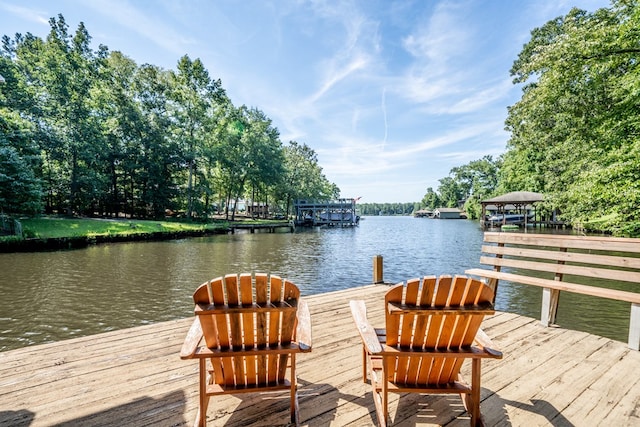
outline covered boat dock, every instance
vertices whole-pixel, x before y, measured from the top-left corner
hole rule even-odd
[[[543,217],[542,213],[535,207],[537,203],[544,201],[544,195],[540,193],[524,191],[518,191],[505,194],[489,199],[481,201],[482,210],[480,216],[483,228],[492,227],[499,227],[503,225],[511,224],[525,227],[528,225],[541,226],[539,225],[552,226],[563,226],[562,222],[556,220],[555,212],[552,213],[551,217]]]
[[[295,222],[296,226],[320,226],[324,225],[333,226],[353,226],[357,225],[359,221],[359,217],[356,212],[356,199],[350,198],[342,198],[335,200],[295,200],[294,205],[295,213],[296,217]]]

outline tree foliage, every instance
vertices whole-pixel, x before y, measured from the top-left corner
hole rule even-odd
[[[131,59],[102,45],[93,51],[89,32],[81,22],[72,34],[63,16],[50,19],[50,31],[45,40],[29,34],[3,37],[0,55],[0,73],[6,82],[0,86],[0,209],[12,213],[56,212],[69,214],[144,217],[161,217],[168,211],[180,211],[190,218],[206,218],[222,205],[236,207],[238,199],[248,199],[288,211],[292,198],[336,197],[340,190],[324,176],[312,149],[303,144],[305,154],[294,160],[279,138],[279,133],[267,116],[257,108],[235,107],[224,91],[221,81],[211,78],[202,61],[184,56],[178,61],[176,70],[165,70],[149,64],[139,66]]]
[[[640,201],[640,175],[639,138],[640,65],[637,58],[640,53],[640,7],[636,2],[616,1],[611,8],[604,8],[591,13],[575,9],[535,30],[515,62],[511,71],[516,83],[524,83],[522,99],[509,110],[507,126],[511,134],[501,176],[501,188],[506,191],[528,190],[541,192],[548,196],[549,203],[562,211],[564,219],[575,225],[587,225],[590,220],[608,218],[598,223],[598,228],[623,233],[626,227],[636,228],[640,221],[640,211],[636,209]]]
[[[522,98],[509,108],[505,126],[510,133],[506,151],[497,162],[488,157],[451,170],[450,175],[441,179],[437,194],[430,188],[423,199],[423,206],[453,206],[455,199],[465,200],[465,208],[472,218],[477,214],[477,200],[512,191],[533,191],[545,194],[545,208],[558,210],[564,220],[573,225],[625,235],[640,235],[640,139],[640,118],[638,107],[640,103],[640,5],[635,1],[615,0],[610,8],[603,8],[591,13],[574,8],[565,16],[559,17],[532,31],[531,37],[514,62],[511,72],[515,84],[522,84]]]
[[[494,194],[498,184],[498,175],[501,164],[501,159],[495,160],[489,155],[481,159],[472,161],[464,165],[452,168],[449,175],[439,180],[440,184],[436,192],[430,186],[422,200],[422,206],[431,209],[442,207],[463,207],[469,218],[477,219],[481,213],[480,202]]]
[[[381,215],[385,216],[408,215],[412,215],[414,211],[420,210],[420,203],[408,202],[403,203],[366,203],[358,204],[358,211],[363,215],[375,215],[373,216]]]
[[[316,152],[305,144],[301,144],[296,141],[290,141],[284,148],[284,166],[283,179],[279,181],[275,188],[278,198],[285,201],[285,209],[288,212],[294,200],[299,199],[326,200],[338,198],[340,192],[337,186],[329,181],[323,173],[318,161]]]

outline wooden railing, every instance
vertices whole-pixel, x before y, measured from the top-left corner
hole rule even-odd
[[[546,326],[553,324],[557,313],[560,291],[564,291],[627,302],[631,304],[628,345],[631,349],[640,350],[640,293],[589,285],[588,279],[605,281],[634,283],[640,292],[640,239],[604,237],[497,232],[485,232],[480,263],[494,268],[490,269],[476,268],[466,270],[466,274],[484,277],[496,294],[499,280],[524,284],[543,288],[541,323]],[[503,271],[504,267],[510,271]]]

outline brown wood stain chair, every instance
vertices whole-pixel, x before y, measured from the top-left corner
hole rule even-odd
[[[311,351],[311,327],[308,307],[300,297],[300,292],[296,285],[279,277],[256,273],[254,279],[251,274],[231,275],[217,278],[198,287],[193,296],[195,304],[195,319],[186,337],[180,354],[182,359],[199,359],[199,411],[194,425],[205,426],[207,407],[211,395],[286,390],[290,391],[291,423],[298,424],[297,398],[295,364],[297,353]],[[288,368],[290,380],[285,379]]]
[[[502,358],[502,353],[493,349],[490,340],[479,328],[484,316],[494,314],[492,290],[481,281],[463,276],[452,277],[444,275],[438,278],[430,276],[419,279],[415,279],[395,285],[385,294],[385,315],[386,329],[375,329],[367,320],[365,301],[351,301],[350,305],[353,317],[363,342],[363,378],[366,383],[367,372],[372,386],[377,415],[381,426],[386,426],[388,418],[388,392],[449,393],[460,394],[465,408],[470,415],[472,426],[482,425],[480,410],[480,363],[482,358]],[[461,366],[466,359],[472,360],[471,386],[460,377]]]

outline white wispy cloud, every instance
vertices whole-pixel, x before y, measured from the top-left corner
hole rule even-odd
[[[377,32],[377,24],[371,20],[351,2],[332,3],[324,2],[313,2],[314,8],[321,17],[328,20],[341,30],[333,34],[331,44],[334,49],[331,56],[325,58],[319,62],[321,80],[317,90],[307,98],[307,102],[312,103],[316,102],[338,84],[353,75],[370,67],[376,52],[380,50]]]
[[[408,70],[407,74],[401,78],[395,89],[396,93],[403,96],[408,100],[414,103],[426,103],[435,101],[444,97],[452,97],[458,94],[466,79],[462,76],[460,71],[452,69],[450,74],[444,74],[437,76],[414,67]]]
[[[388,124],[386,106],[386,88],[383,88],[381,100],[381,107],[383,115],[384,123],[384,134],[382,146],[383,150],[386,144],[388,136]]]
[[[418,26],[413,33],[404,38],[403,43],[406,50],[420,61],[424,61],[431,66],[445,64],[453,57],[461,55],[468,49],[471,37],[467,23],[462,21],[460,12],[461,6],[451,2],[441,2],[436,7],[433,14],[429,18],[425,25]]]
[[[489,122],[484,123],[468,124],[443,135],[427,138],[426,140],[411,144],[406,144],[396,150],[384,154],[393,158],[410,158],[419,154],[427,152],[441,147],[463,142],[467,140],[472,139],[491,131],[495,128],[495,123]]]
[[[135,5],[127,1],[99,0],[92,0],[85,4],[104,17],[108,17],[116,23],[137,33],[162,48],[175,54],[182,55],[187,51],[186,47],[195,43],[193,39],[176,30],[173,26],[164,22],[156,14],[155,19],[150,13],[148,7],[144,12]]]
[[[482,123],[472,123],[454,130],[416,142],[403,141],[398,144],[384,144],[371,138],[354,136],[346,138],[342,135],[342,145],[329,150],[320,150],[318,154],[323,154],[323,165],[326,171],[339,176],[355,178],[369,174],[382,174],[388,171],[407,169],[424,159],[425,164],[443,155],[440,149],[453,145],[461,145],[468,141],[482,138],[496,130],[496,122],[484,122]],[[482,155],[477,155],[478,151],[472,148],[462,151],[456,150],[455,158],[466,159],[465,163],[488,154],[486,145],[483,145]],[[328,135],[328,138],[340,138],[341,134]],[[504,134],[500,133],[496,138],[504,138]]]
[[[397,92],[413,103],[428,104],[428,111],[435,114],[459,114],[471,112],[499,98],[505,92],[501,84],[496,88],[484,88],[477,81],[482,81],[484,73],[493,74],[494,70],[487,71],[483,69],[483,61],[478,61],[473,68],[468,65],[474,61],[474,47],[479,41],[475,35],[476,27],[465,12],[465,4],[446,1],[438,4],[431,15],[422,22],[418,22],[413,32],[403,39],[403,46],[414,58],[413,63],[406,68],[403,78],[397,88]]]
[[[335,2],[314,1],[299,3],[306,7],[305,13],[309,13],[309,7],[315,16],[324,22],[322,27],[331,28],[330,35],[313,33],[314,37],[324,38],[320,43],[324,47],[317,52],[322,54],[316,58],[315,62],[301,65],[300,73],[306,69],[313,74],[309,79],[313,91],[301,96],[293,94],[285,98],[281,92],[276,96],[277,102],[266,100],[271,105],[270,112],[278,115],[278,121],[284,129],[283,134],[292,139],[306,135],[304,129],[323,127],[340,128],[344,123],[331,122],[332,118],[342,121],[349,117],[352,131],[358,127],[361,108],[351,96],[352,89],[371,79],[372,69],[378,67],[379,59],[377,55],[380,50],[380,38],[378,32],[378,23],[370,18],[352,2]],[[334,114],[337,108],[344,108],[345,104],[353,105],[351,111],[336,118]]]
[[[311,104],[316,102],[331,90],[335,85],[344,80],[354,73],[366,67],[368,63],[368,59],[361,55],[355,55],[348,63],[338,66],[331,64],[326,73],[325,78],[318,90],[309,97],[306,101],[307,104]]]
[[[49,17],[47,13],[41,10],[34,8],[12,5],[13,4],[0,3],[0,8],[11,14],[16,16],[18,18],[23,19],[27,21],[34,22],[39,24],[48,25]]]
[[[450,105],[444,105],[438,113],[455,114],[459,114],[472,113],[481,111],[489,105],[493,104],[497,101],[505,99],[508,94],[515,89],[510,78],[504,78],[496,83],[485,88],[478,88],[472,87],[468,91],[466,95]]]

